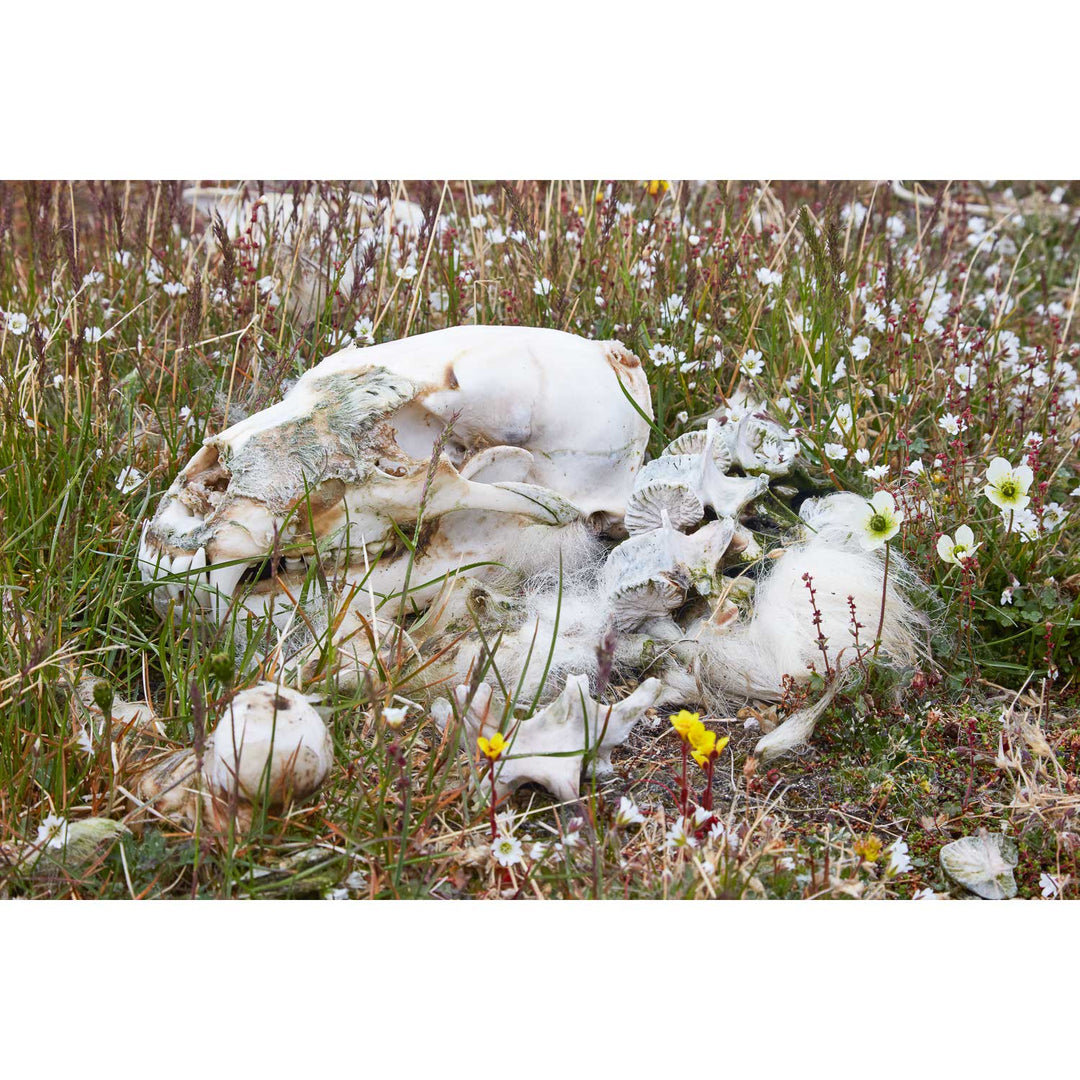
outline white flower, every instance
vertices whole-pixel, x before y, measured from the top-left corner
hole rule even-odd
[[[740,362],[740,369],[743,374],[749,377],[755,376],[761,373],[764,368],[764,364],[761,352],[751,349],[744,354]]]
[[[55,374],[52,379],[52,384],[53,388],[58,389],[64,385],[65,377],[60,374]]]
[[[661,322],[668,325],[687,319],[688,309],[681,294],[673,294],[661,304],[660,311]]]
[[[84,331],[84,340],[88,343],[93,344],[99,341],[103,335],[103,330],[99,327],[87,327]]]
[[[853,422],[851,406],[845,402],[837,406],[835,415],[830,425],[832,429],[841,435],[845,435],[849,433]]]
[[[778,286],[783,282],[782,274],[766,268],[760,268],[756,270],[756,277],[759,283],[765,286]]]
[[[496,814],[496,821],[497,831],[501,834],[509,836],[514,836],[516,825],[516,816],[512,808],[508,808]]]
[[[1061,203],[1066,193],[1066,188],[1059,186],[1054,188],[1049,197],[1051,202],[1057,204]]]
[[[176,282],[169,282],[162,286],[163,291],[170,297],[176,297],[185,295],[188,290],[182,283]]]
[[[583,841],[580,833],[580,829],[583,822],[583,818],[573,818],[569,824],[568,829],[563,838],[563,845],[568,849],[581,847]]]
[[[883,479],[889,473],[890,469],[889,464],[881,464],[864,470],[864,475],[868,478],[875,480]]]
[[[396,731],[403,725],[408,712],[408,705],[399,707],[384,707],[382,710],[382,716],[387,726]]]
[[[825,455],[832,460],[845,460],[848,456],[848,451],[846,447],[838,443],[830,443],[826,442],[823,447]]]
[[[879,490],[872,497],[859,524],[861,532],[859,539],[864,549],[871,550],[881,547],[897,534],[904,519],[903,513],[897,506],[895,499],[891,493],[885,490]]]
[[[657,367],[668,366],[674,363],[681,363],[685,361],[685,353],[682,351],[677,351],[671,346],[658,344],[649,349],[648,356]]]
[[[884,314],[878,306],[871,302],[867,302],[865,310],[865,322],[879,332],[884,332],[886,328],[886,318]]]
[[[142,472],[132,466],[126,466],[119,475],[115,485],[116,489],[122,493],[126,494],[135,490],[143,483],[146,478]]]
[[[685,818],[680,816],[666,833],[665,846],[671,852],[681,849],[697,847],[697,840],[687,829],[687,823]]]
[[[1050,531],[1054,529],[1064,521],[1068,515],[1062,508],[1058,502],[1054,501],[1044,506],[1042,523],[1045,530]]]
[[[970,559],[981,544],[974,541],[974,533],[968,525],[964,524],[957,527],[955,540],[947,534],[943,534],[937,541],[937,551],[942,560],[948,563],[963,566],[966,559]]]
[[[28,327],[28,318],[24,313],[18,312],[8,312],[5,316],[5,326],[7,330],[15,336],[22,336],[26,331]]]
[[[619,806],[615,819],[615,826],[620,827],[626,827],[633,824],[641,824],[644,820],[644,816],[634,801],[628,797],[621,796]]]
[[[846,223],[854,219],[854,224],[855,228],[861,227],[868,213],[867,208],[858,203],[849,203],[841,209],[840,216],[842,221]]]
[[[940,899],[939,895],[930,887],[926,887],[916,892],[912,897],[913,900],[936,900]]]
[[[605,307],[606,303],[603,296],[601,286],[597,284],[595,292],[594,301],[597,306],[601,308]]]
[[[958,365],[954,370],[954,378],[958,385],[965,389],[971,390],[977,382],[977,373],[974,367],[970,365]]]
[[[868,449],[862,448],[858,448],[855,452],[856,461],[860,464],[865,465],[870,461],[870,453]]]
[[[99,284],[104,281],[104,274],[100,271],[95,269],[84,275],[82,282],[82,287]]]
[[[534,280],[533,291],[537,296],[545,297],[549,295],[552,287],[549,279],[545,277],[545,278]]]
[[[967,426],[966,422],[951,413],[945,413],[937,422],[939,427],[943,429],[947,434],[954,436],[959,435],[961,431],[966,430]]]
[[[1018,510],[1002,510],[1001,515],[1003,525],[1007,533],[1011,531],[1016,533],[1024,543],[1037,540],[1041,532],[1039,521],[1034,512],[1028,506]]]
[[[354,323],[353,333],[356,340],[369,345],[374,343],[374,326],[372,320],[366,316],[362,316]]]
[[[523,849],[520,841],[509,835],[504,834],[497,836],[491,847],[491,855],[500,866],[507,867],[523,862]]]
[[[999,602],[999,606],[1009,605],[1013,604],[1013,598],[1014,586],[1008,586],[1003,591]]]
[[[1057,881],[1052,876],[1045,872],[1043,872],[1040,877],[1039,884],[1041,888],[1043,898],[1051,898],[1057,896],[1060,892],[1060,887]]]
[[[42,845],[46,848],[62,849],[66,847],[68,834],[68,824],[65,819],[56,815],[50,814],[44,817],[39,824],[35,841],[35,845]]]
[[[858,360],[864,359],[869,354],[870,348],[870,340],[864,336],[857,336],[854,340],[849,350],[853,359]]]
[[[921,459],[913,459],[905,468],[905,470],[917,476],[924,474],[925,470],[925,465]]]
[[[122,268],[126,269],[130,267],[132,256],[132,252],[125,250],[119,250],[114,253],[114,259]]]
[[[1030,467],[1023,463],[1014,469],[1007,460],[1001,457],[995,457],[986,470],[987,487],[983,491],[994,505],[1008,511],[1016,511],[1024,509],[1030,501],[1027,492],[1033,480],[1033,473]]]
[[[886,872],[890,877],[909,872],[914,868],[909,856],[909,847],[904,839],[897,839],[888,850],[889,858],[886,867]]]

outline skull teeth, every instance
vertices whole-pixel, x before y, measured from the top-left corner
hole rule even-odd
[[[230,560],[219,564],[211,563],[208,559],[205,546],[201,546],[192,554],[183,553],[171,555],[148,540],[148,523],[143,525],[137,557],[141,579],[146,584],[155,585],[154,600],[161,609],[171,602],[178,604],[188,598],[196,610],[212,611],[216,618],[224,617],[237,592],[283,574],[306,575],[311,564],[318,560],[327,571],[346,566],[355,553],[342,548],[331,549],[319,556],[314,553],[281,556],[275,561],[270,554],[257,559],[240,561]]]

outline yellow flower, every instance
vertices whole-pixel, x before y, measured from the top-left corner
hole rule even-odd
[[[669,182],[665,180],[649,180],[644,182],[644,186],[647,193],[651,196],[656,197],[669,190],[670,186]]]
[[[502,754],[507,745],[502,733],[496,732],[490,740],[482,736],[478,738],[477,743],[478,747],[483,755],[494,761],[498,759]]]
[[[859,855],[868,863],[875,863],[880,855],[882,848],[882,841],[876,835],[869,833],[859,839],[853,846],[854,853]]]
[[[677,714],[669,717],[672,726],[683,740],[692,746],[695,733],[705,730],[698,713],[692,713],[686,710],[682,710]]]
[[[709,760],[717,758],[729,742],[729,737],[718,738],[714,731],[705,730],[702,725],[702,730],[694,733],[696,737],[692,737],[692,756],[700,767],[705,769]]]

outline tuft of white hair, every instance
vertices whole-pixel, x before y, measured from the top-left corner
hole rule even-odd
[[[863,549],[856,536],[857,520],[866,503],[856,496],[840,494],[813,501],[804,507],[805,539],[783,550],[757,584],[751,618],[721,627],[706,621],[697,626],[695,640],[679,651],[691,659],[691,670],[705,691],[723,702],[740,699],[780,700],[786,675],[800,682],[808,680],[811,666],[825,675],[825,663],[819,631],[834,679],[829,692],[812,707],[794,715],[758,742],[756,752],[768,759],[802,745],[860,653],[874,646],[880,621],[882,634],[875,661],[903,668],[913,666],[927,651],[929,620],[909,599],[918,581],[895,552],[890,554],[887,586],[882,551]],[[856,649],[851,603],[860,626]],[[820,615],[820,625],[814,625],[814,607]],[[814,587],[813,605],[808,583]]]

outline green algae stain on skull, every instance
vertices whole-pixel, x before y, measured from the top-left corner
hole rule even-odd
[[[376,367],[361,374],[330,374],[313,383],[310,408],[248,435],[234,452],[230,429],[208,441],[219,449],[221,464],[229,476],[228,496],[262,502],[271,513],[286,514],[325,480],[339,480],[348,484],[361,484],[372,476],[383,458],[403,465],[412,461],[397,448],[388,418],[396,409],[413,398],[416,388],[407,380]]]

